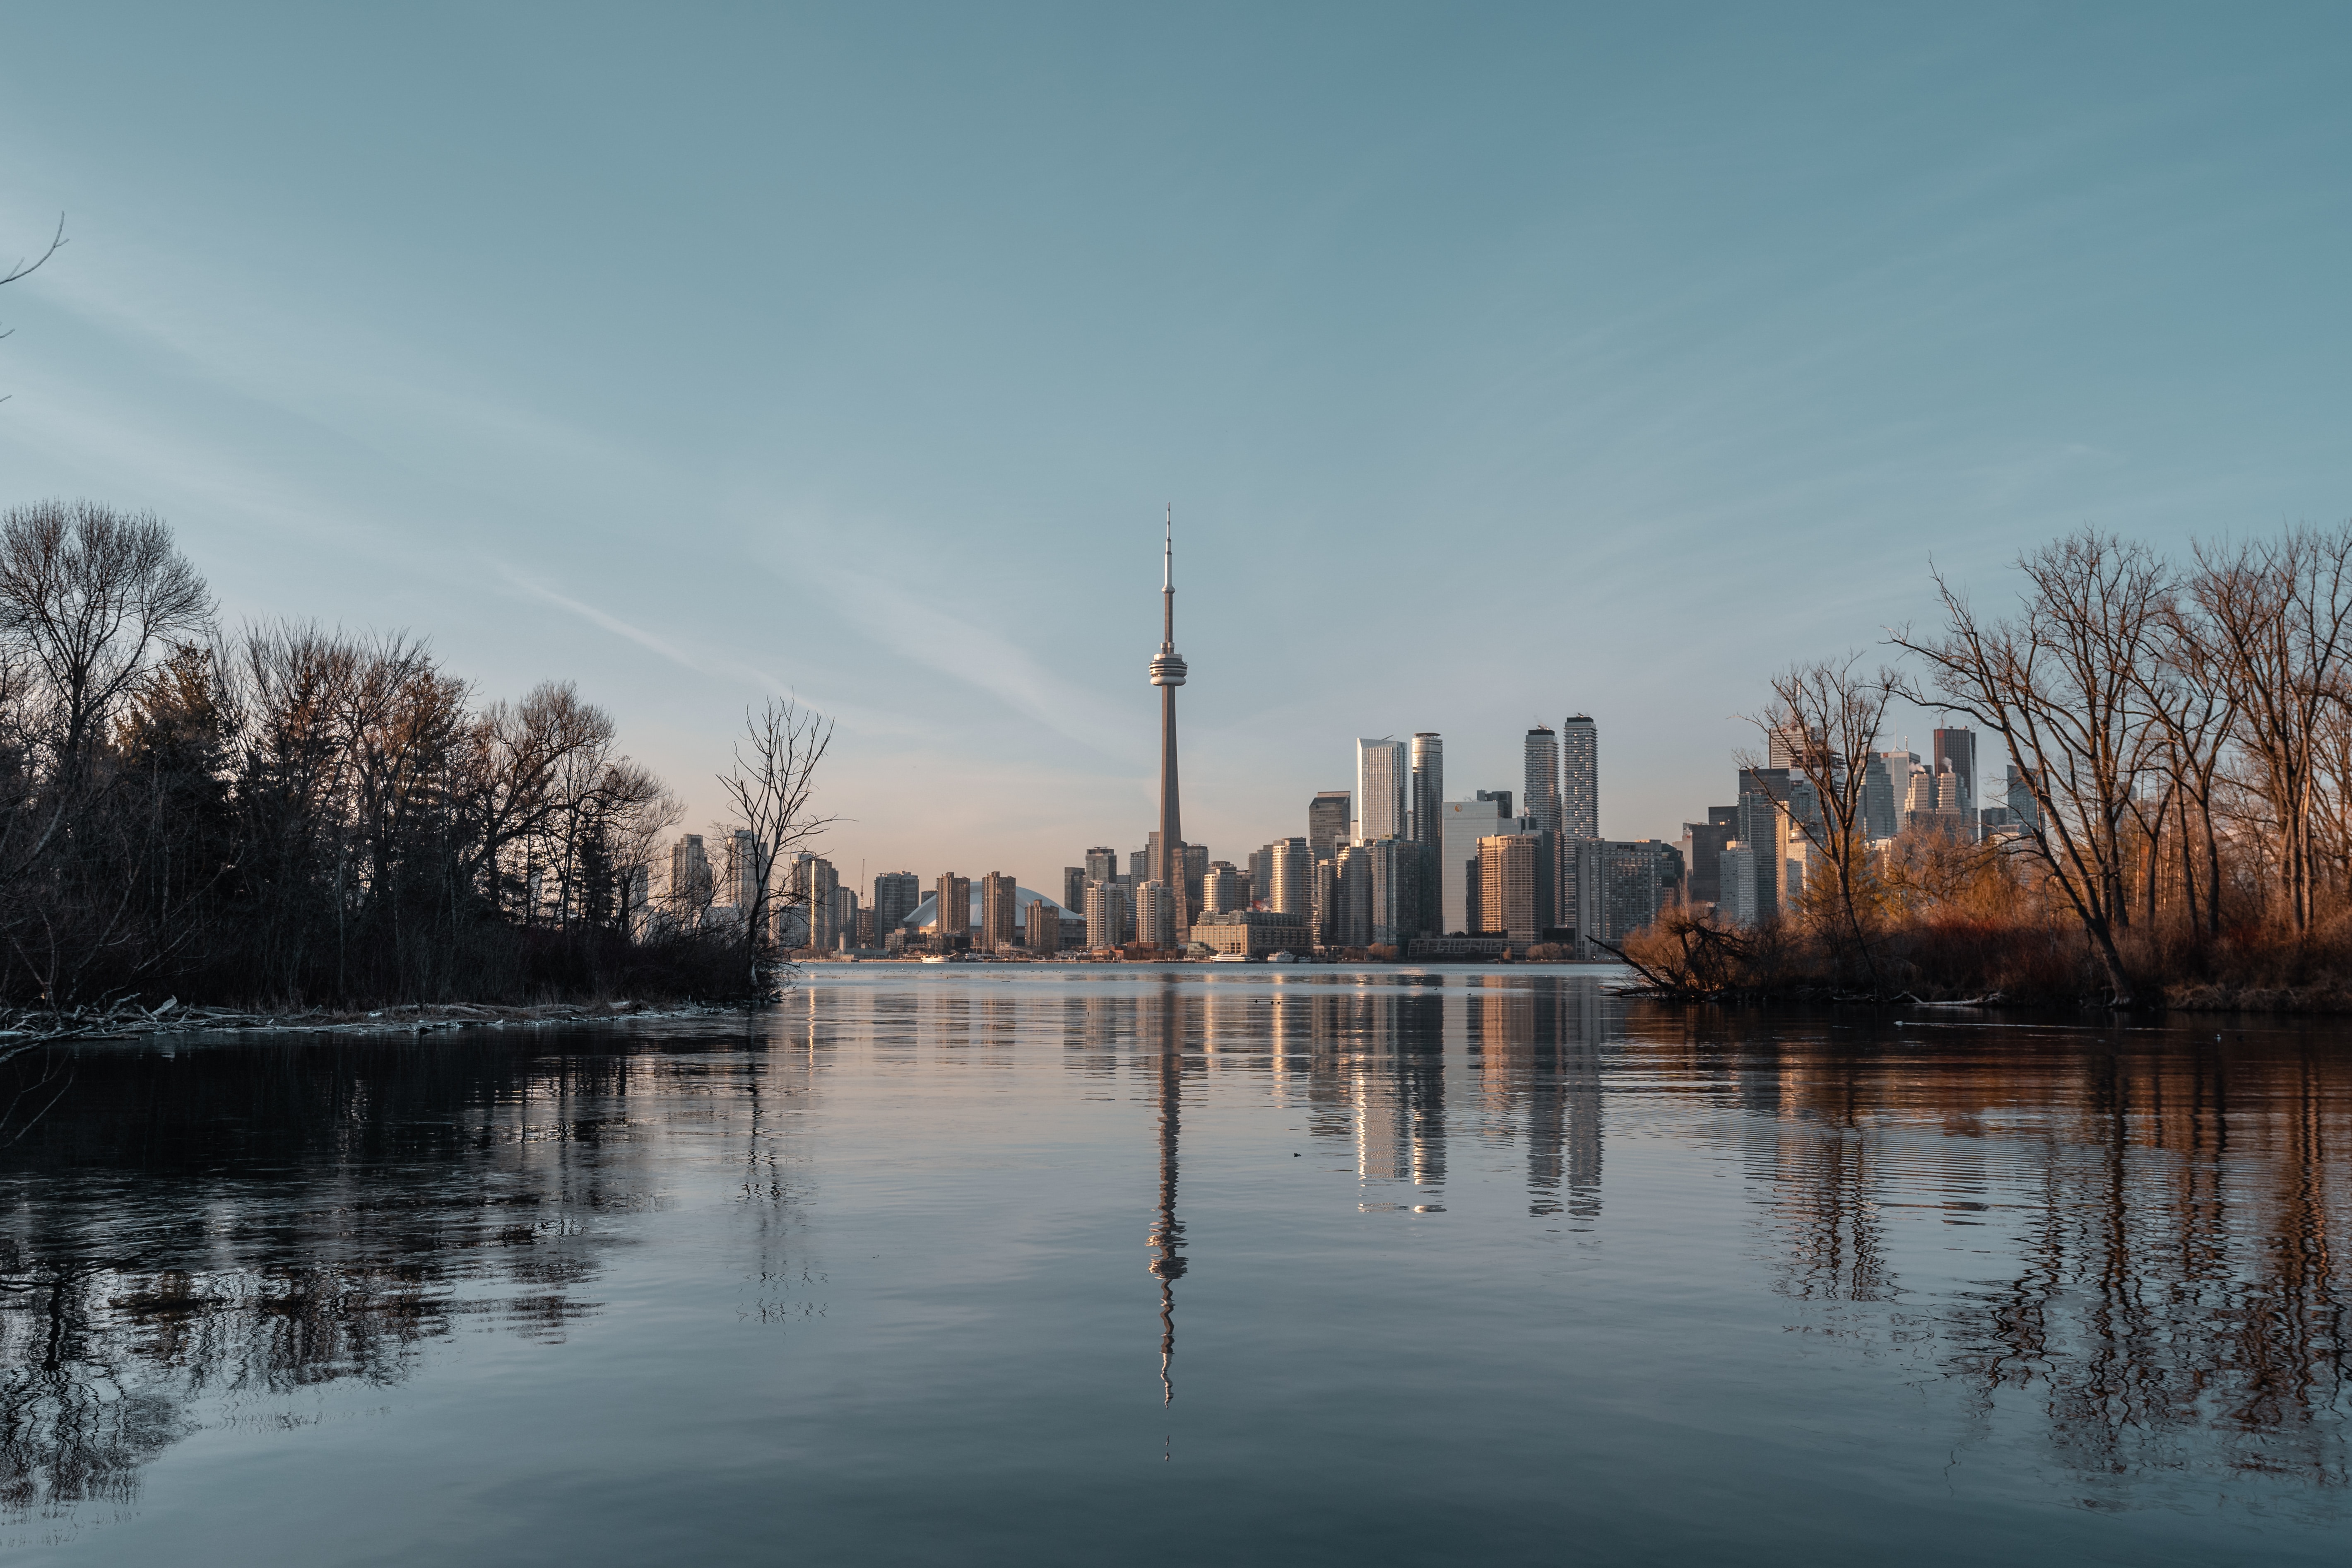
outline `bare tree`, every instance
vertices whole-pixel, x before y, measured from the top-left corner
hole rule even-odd
[[[2346,658],[2352,653],[2352,524],[2324,532],[2299,527],[2278,540],[2247,542],[2231,549],[2200,545],[2187,591],[2199,614],[2182,623],[2182,633],[2194,639],[2200,663],[2217,676],[2235,710],[2237,736],[2254,765],[2253,785],[2272,809],[2293,923],[2300,932],[2312,920],[2315,879],[2314,818],[2325,714],[2347,700]]]
[[[1914,637],[1906,627],[1891,635],[1891,641],[1927,663],[1930,690],[1903,692],[1911,701],[1961,711],[2000,737],[2039,808],[2021,842],[2044,865],[2099,954],[2116,1006],[2132,1005],[2135,993],[2115,938],[2127,920],[2123,823],[2131,813],[2131,797],[2164,736],[2147,713],[2145,668],[2155,657],[2171,578],[2162,562],[2143,546],[2087,529],[2019,558],[2027,581],[2019,618],[1984,621],[1939,571],[1934,574],[1948,625],[1934,637]]]
[[[1774,796],[1776,806],[1830,866],[1843,921],[1874,996],[1883,990],[1865,910],[1871,872],[1864,806],[1867,774],[1897,678],[1894,670],[1883,668],[1868,679],[1856,674],[1862,656],[1858,651],[1841,661],[1824,659],[1793,666],[1773,678],[1771,709],[1752,720],[1769,740],[1782,736],[1792,769],[1810,787],[1810,808],[1797,792]]]
[[[28,259],[22,258],[11,268],[0,276],[0,286],[14,283],[37,270],[67,242],[64,234],[65,217],[61,213],[58,225],[50,243],[39,257]],[[0,329],[0,339],[13,335],[13,329]],[[6,401],[6,395],[0,394],[0,401]]]
[[[754,995],[766,991],[763,965],[772,958],[774,943],[771,925],[774,867],[779,859],[800,849],[837,818],[814,816],[813,806],[815,771],[829,748],[834,724],[789,700],[770,699],[757,713],[747,710],[744,736],[735,747],[733,766],[718,780],[740,827],[750,832],[751,903],[742,910],[750,977]]]
[[[114,705],[140,679],[152,656],[171,638],[199,636],[209,619],[213,603],[203,579],[173,543],[169,531],[152,513],[124,514],[98,503],[47,501],[10,510],[0,521],[0,637],[18,640],[43,679],[55,709],[55,745],[67,780],[78,780]]]
[[[2220,931],[2221,865],[2215,814],[2217,783],[2237,713],[2229,681],[2221,679],[2194,607],[2175,592],[2166,599],[2156,658],[2139,672],[2145,711],[2165,736],[2161,757],[2177,820],[2181,868],[2183,905],[2192,934],[2200,928],[2198,850],[2201,846],[2203,864],[2204,929],[2214,935]],[[2156,869],[2151,844],[2151,919]]]

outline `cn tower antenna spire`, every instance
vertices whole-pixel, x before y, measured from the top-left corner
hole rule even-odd
[[[1172,649],[1172,503],[1169,503],[1167,510],[1163,556],[1163,647]]]

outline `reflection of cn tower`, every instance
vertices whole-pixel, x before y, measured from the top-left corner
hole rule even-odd
[[[1172,1283],[1185,1272],[1186,1261],[1180,1253],[1184,1230],[1176,1214],[1181,1055],[1173,998],[1162,998],[1160,1063],[1160,1185],[1157,1224],[1147,1243],[1155,1250],[1148,1268],[1160,1282],[1161,1362],[1160,1368],[1164,1405],[1173,1402],[1171,1369],[1173,1350]]]

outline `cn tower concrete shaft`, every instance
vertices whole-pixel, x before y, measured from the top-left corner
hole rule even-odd
[[[1163,552],[1163,638],[1159,653],[1150,665],[1150,682],[1160,689],[1162,699],[1162,753],[1160,832],[1152,875],[1167,890],[1175,913],[1174,924],[1179,934],[1189,932],[1191,922],[1181,821],[1175,689],[1186,683],[1187,667],[1173,644],[1172,503],[1169,510]]]

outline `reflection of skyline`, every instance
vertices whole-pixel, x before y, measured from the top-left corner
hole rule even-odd
[[[1860,1028],[1633,1005],[1551,976],[1484,975],[1390,987],[1320,981],[1070,984],[813,987],[761,1041],[602,1042],[572,1058],[475,1038],[444,1047],[212,1047],[200,1072],[94,1058],[57,1120],[7,1158],[14,1200],[0,1221],[0,1505],[22,1510],[133,1495],[141,1470],[217,1400],[410,1379],[468,1328],[559,1340],[598,1307],[614,1214],[655,1214],[665,1157],[715,1154],[758,1317],[794,1310],[784,1251],[803,1268],[806,1194],[853,1192],[830,1154],[871,1163],[900,1205],[992,1203],[996,1170],[1030,1185],[1024,1236],[1065,1240],[1073,1215],[1114,1227],[1095,1256],[1118,1279],[1114,1376],[1139,1394],[1131,1220],[1145,1208],[1163,1404],[1173,1402],[1177,1281],[1190,1279],[1189,1216],[1219,1241],[1206,1292],[1188,1284],[1189,1402],[1227,1397],[1199,1357],[1227,1338],[1267,1264],[1251,1252],[1282,1230],[1451,1299],[1457,1289],[1410,1262],[1485,1247],[1491,1310],[1549,1310],[1565,1265],[1588,1290],[1641,1290],[1621,1266],[1690,1223],[1710,1236],[1730,1216],[1751,1240],[1687,1261],[1719,1309],[1796,1331],[1939,1396],[1967,1441],[2026,1441],[2091,1489],[2200,1467],[2346,1482],[2345,1278],[2352,1059],[2270,1047],[2104,1049],[2098,1037],[1984,1031],[1933,1048],[1896,1048]],[[1613,1136],[1608,1250],[1532,1251],[1525,1243],[1602,1224],[1603,1131]],[[1062,1168],[1100,1170],[1117,1191],[1059,1195]],[[1028,1240],[981,1266],[1011,1279],[1031,1268]],[[151,1104],[135,1074],[172,1079],[173,1100]],[[246,1129],[223,1173],[219,1127]],[[810,1097],[830,1077],[857,1091]]]

